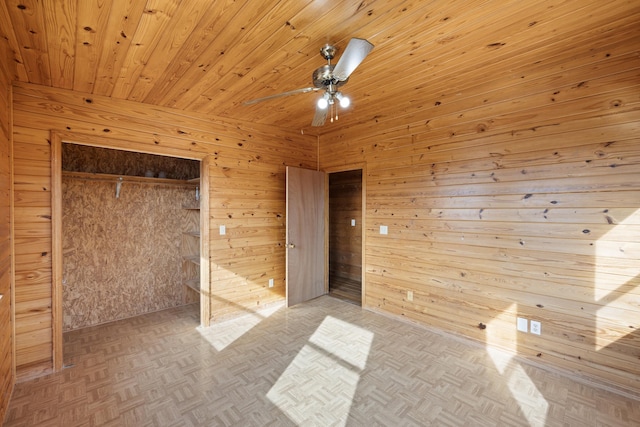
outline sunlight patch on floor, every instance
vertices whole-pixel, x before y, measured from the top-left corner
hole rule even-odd
[[[300,425],[308,424],[321,425],[345,426],[353,398],[357,389],[361,371],[365,368],[374,335],[372,332],[330,316],[327,316],[290,364],[267,394],[267,398],[289,417],[294,422]]]
[[[549,408],[549,404],[520,364],[514,358],[512,354],[497,348],[504,339],[517,344],[519,334],[513,321],[513,327],[505,331],[500,325],[504,325],[503,321],[511,324],[513,313],[517,311],[517,305],[514,304],[495,318],[496,322],[488,322],[486,340],[487,344],[486,350],[498,371],[502,376],[513,398],[517,403],[530,426],[534,427],[545,426]],[[498,342],[498,336],[491,333],[497,329],[500,333]],[[517,347],[512,350],[517,351]]]
[[[211,326],[204,328],[199,326],[197,329],[201,336],[206,340],[218,351],[223,350],[256,326],[279,310],[283,308],[283,304],[278,304],[273,306],[262,309],[252,313],[248,313],[239,317],[225,321],[211,324]]]
[[[373,333],[328,315],[310,338],[309,342],[330,353],[349,364],[354,366],[361,370],[365,368],[368,356],[373,339]]]

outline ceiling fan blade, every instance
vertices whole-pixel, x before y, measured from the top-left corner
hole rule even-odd
[[[301,93],[306,93],[319,90],[319,88],[313,87],[308,87],[272,95],[243,102],[243,105],[252,105],[260,102],[278,98],[284,97]]]
[[[323,109],[317,106],[316,105],[316,109],[314,117],[312,121],[312,126],[316,127],[323,126],[326,120],[326,118],[328,114],[329,109],[328,107]]]
[[[349,42],[344,52],[340,58],[333,71],[333,76],[339,81],[346,81],[350,74],[354,71],[370,52],[374,47],[374,45],[364,39],[356,38],[352,38]]]

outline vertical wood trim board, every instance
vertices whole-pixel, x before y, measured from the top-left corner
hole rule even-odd
[[[40,375],[53,369],[53,294],[52,247],[54,240],[52,229],[52,193],[51,131],[59,140],[146,153],[202,160],[209,156],[209,179],[216,184],[209,189],[207,228],[214,231],[209,233],[209,258],[210,318],[214,320],[255,310],[263,306],[284,300],[284,173],[286,165],[315,168],[317,137],[267,126],[212,118],[208,116],[188,115],[180,111],[60,89],[53,89],[31,84],[14,83],[14,174],[16,221],[16,356],[17,374],[20,380]],[[226,224],[227,233],[223,237],[218,234],[219,224]],[[267,276],[275,279],[276,287],[268,288]]]
[[[366,308],[367,304],[366,295],[367,297],[367,291],[366,258],[366,252],[367,244],[366,240],[367,230],[367,214],[366,216],[367,208],[367,167],[366,163],[361,165],[362,173],[362,204],[361,208],[363,213],[362,216],[361,228],[362,250],[361,256],[362,264],[361,274],[362,288],[362,293],[361,306]]]
[[[200,254],[201,258],[200,269],[200,287],[201,291],[200,296],[200,316],[202,327],[208,327],[211,323],[211,294],[210,273],[211,269],[210,256],[210,236],[209,221],[210,189],[211,187],[209,170],[211,166],[211,157],[207,156],[202,159],[200,167],[200,195],[201,199],[200,204]]]
[[[512,351],[534,362],[640,395],[640,202],[640,81],[631,84],[625,76],[638,70],[638,58],[596,55],[579,43],[565,46],[572,58],[581,58],[585,65],[565,79],[562,66],[538,70],[537,78],[517,87],[487,88],[469,81],[469,91],[442,96],[433,108],[413,109],[406,116],[387,121],[377,120],[355,128],[341,128],[321,135],[320,168],[327,171],[358,162],[366,162],[365,306]],[[541,322],[541,335],[516,331],[517,316]],[[628,48],[640,48],[640,39],[627,39]],[[510,82],[511,70],[505,70],[504,83]],[[387,236],[379,233],[382,225],[389,227]]]
[[[15,72],[15,65],[6,40],[0,38],[0,295],[0,360],[0,424],[4,419],[15,382],[15,350],[14,291],[13,223],[12,152],[12,93],[11,80]]]
[[[52,180],[51,193],[52,219],[51,223],[52,231],[52,329],[53,355],[53,369],[56,371],[61,370],[63,366],[63,305],[63,234],[62,219],[63,215],[62,200],[62,168],[61,163],[63,141],[62,141],[59,133],[51,132],[51,170]]]
[[[324,193],[323,197],[324,201],[324,216],[323,220],[324,226],[324,251],[323,255],[324,275],[324,290],[325,294],[329,294],[330,269],[329,271],[330,263],[330,232],[331,234],[330,225],[330,189],[329,185],[330,179],[329,174],[324,173]]]

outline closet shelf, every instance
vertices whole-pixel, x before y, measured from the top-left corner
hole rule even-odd
[[[171,185],[195,187],[199,183],[192,180],[184,180],[148,177],[125,175],[108,174],[98,173],[78,172],[62,171],[62,177],[84,180],[116,182],[122,180],[122,182],[130,182],[144,184],[156,184]]]
[[[200,256],[196,254],[197,255],[187,255],[183,256],[183,259],[197,265],[200,265]]]
[[[201,290],[201,278],[203,269],[201,265],[201,253],[202,247],[200,223],[201,223],[201,217],[199,192],[200,178],[189,180],[190,185],[195,186],[195,199],[185,201],[182,206],[184,219],[182,231],[181,244],[181,252],[183,256],[183,261],[181,267],[181,275],[184,286],[188,289],[194,290],[200,294],[201,303],[203,302]],[[192,302],[194,295],[186,292],[184,302]],[[207,261],[205,258],[205,266]]]
[[[201,292],[200,289],[200,278],[195,278],[188,280],[184,283],[186,286],[199,293]]]

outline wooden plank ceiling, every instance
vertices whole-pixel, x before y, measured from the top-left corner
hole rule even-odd
[[[483,85],[517,85],[523,70],[568,54],[561,41],[567,38],[583,37],[586,44],[595,42],[603,29],[640,22],[640,6],[619,8],[600,0],[562,1],[452,0],[383,0],[361,1],[335,0],[258,1],[232,0],[8,0],[0,3],[0,33],[9,40],[18,65],[16,80],[175,108],[194,113],[245,120],[320,134],[342,127],[412,116],[423,107],[436,105],[442,97],[455,93],[466,94]],[[351,37],[365,38],[376,46],[341,90],[352,99],[352,105],[340,114],[338,121],[317,129],[310,126],[318,93],[306,93],[245,106],[242,101],[311,86],[312,71],[326,63],[318,51],[327,42],[339,47],[338,57]]]

